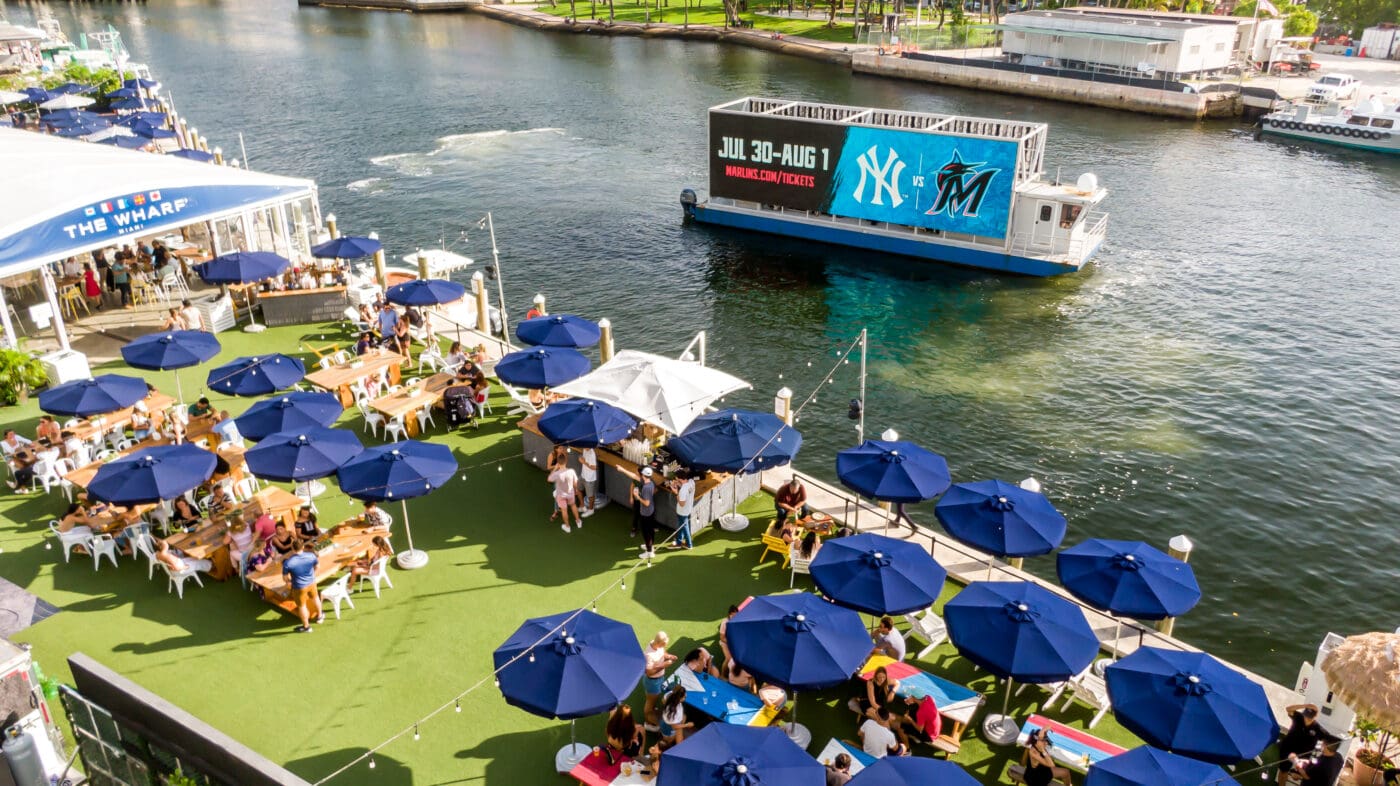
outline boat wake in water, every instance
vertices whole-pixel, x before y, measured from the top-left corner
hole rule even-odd
[[[517,145],[550,136],[563,136],[564,130],[560,128],[547,127],[514,131],[497,130],[449,135],[436,139],[437,145],[432,151],[390,154],[371,158],[370,163],[396,170],[400,174],[413,177],[426,177],[435,173],[435,165],[441,162],[485,157]]]
[[[389,187],[384,182],[383,178],[377,177],[370,177],[351,182],[346,185],[347,190],[354,192],[371,194],[385,192]]]

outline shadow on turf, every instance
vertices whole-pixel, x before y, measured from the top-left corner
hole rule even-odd
[[[370,768],[368,762],[359,762],[335,779],[334,783],[372,783],[378,786],[411,786],[415,783],[412,768],[403,762],[377,752],[373,757],[374,767]],[[342,749],[291,761],[285,765],[286,769],[313,783],[366,753],[368,749],[360,747]]]

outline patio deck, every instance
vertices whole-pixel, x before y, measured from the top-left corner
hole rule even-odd
[[[65,565],[57,549],[46,549],[46,522],[62,510],[60,494],[0,495],[0,574],[61,610],[10,637],[31,644],[45,671],[67,679],[66,655],[83,651],[314,783],[489,674],[492,650],[525,618],[579,607],[633,565],[638,541],[628,538],[628,517],[617,505],[606,508],[569,536],[548,520],[550,490],[540,470],[521,461],[519,434],[500,395],[480,429],[446,434],[439,426],[427,438],[452,446],[464,471],[434,495],[410,502],[415,544],[432,556],[422,571],[393,571],[394,588],[354,595],[356,606],[304,635],[293,634],[290,619],[233,582],[188,588],[183,601],[167,593],[164,580],[147,581],[145,565],[127,561],[94,572],[86,556]],[[376,754],[374,770],[361,763],[334,780],[333,784],[534,784],[564,781],[553,770],[554,752],[568,741],[568,723],[540,719],[506,705],[489,681],[461,701],[462,713],[447,712]],[[597,603],[598,612],[631,623],[643,639],[664,628],[679,655],[699,642],[717,651],[717,625],[728,605],[747,595],[786,591],[789,574],[770,560],[759,566],[760,532],[772,514],[768,498],[759,496],[740,507],[757,521],[743,534],[707,529],[691,552],[667,552]],[[338,327],[316,325],[219,334],[225,351],[209,365],[272,348],[298,355],[306,344],[346,339]],[[814,732],[813,752],[832,737],[854,738],[856,725],[845,706],[848,688],[801,696],[800,720]],[[989,748],[974,727],[955,759],[984,783],[1005,782],[1004,769],[1018,750]],[[983,692],[998,706],[1001,696],[985,673],[977,672],[945,643],[918,665]],[[359,508],[332,487],[318,502],[323,521],[334,523]],[[31,432],[39,411],[34,398],[22,406],[0,410],[1,424]],[[1019,719],[1040,710],[1044,692],[1031,687],[1011,702]],[[1122,746],[1137,744],[1109,715],[1092,732]],[[1076,705],[1050,716],[1083,729],[1092,712]],[[591,743],[601,739],[603,718],[579,721],[579,739]],[[251,403],[211,395],[215,405],[239,413]],[[186,396],[197,394],[202,370],[184,375]],[[351,410],[339,424],[360,433],[360,416]],[[148,375],[161,389],[174,389],[171,374]],[[403,547],[401,514],[394,505],[396,546]],[[967,572],[955,559],[949,569]],[[958,589],[949,583],[944,601]],[[631,703],[640,711],[640,690]]]

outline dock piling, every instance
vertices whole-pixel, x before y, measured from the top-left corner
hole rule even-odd
[[[483,334],[490,335],[489,322],[489,310],[488,295],[485,284],[484,275],[481,271],[476,271],[471,278],[472,288],[475,298],[477,314],[476,329]]]
[[[325,216],[325,223],[326,229],[332,240],[337,239],[339,235],[337,223],[337,219],[334,213],[330,213]]]
[[[601,331],[601,336],[599,345],[600,359],[603,364],[612,359],[614,351],[613,336],[611,323],[609,319],[604,318],[597,321]]]
[[[1184,562],[1188,561],[1194,546],[1193,542],[1183,534],[1171,538],[1168,545],[1168,554],[1173,557]],[[1155,626],[1158,631],[1167,636],[1171,636],[1173,632],[1175,619],[1170,617],[1158,621]]]

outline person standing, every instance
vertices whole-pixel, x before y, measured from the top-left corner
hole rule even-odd
[[[691,517],[693,509],[695,490],[695,481],[686,469],[680,469],[677,474],[673,487],[676,498],[677,529],[674,542],[670,548],[690,549],[694,547],[691,534]]]
[[[580,453],[581,476],[584,499],[584,508],[581,513],[582,517],[593,516],[597,489],[598,472],[596,451],[593,447],[584,447]]]
[[[566,533],[570,533],[569,512],[573,512],[575,523],[581,529],[582,523],[577,504],[578,475],[568,464],[566,460],[557,463],[548,475],[548,480],[554,484],[554,501],[563,518],[561,528]]]
[[[302,624],[295,629],[298,633],[311,632],[310,622],[314,618],[317,623],[324,622],[324,614],[316,585],[316,571],[319,563],[314,544],[309,541],[303,544],[301,551],[284,558],[282,565],[282,576],[291,589],[291,598],[296,603],[298,615]]]
[[[654,542],[656,526],[655,513],[655,485],[653,480],[654,470],[650,467],[642,467],[641,472],[641,484],[632,488],[632,497],[636,507],[638,522],[643,539],[640,556],[646,559],[654,558]]]
[[[1296,757],[1310,757],[1314,752],[1318,743],[1325,736],[1321,725],[1317,723],[1318,708],[1315,704],[1306,703],[1286,706],[1285,711],[1291,719],[1291,724],[1279,743],[1279,753],[1285,758],[1280,763],[1278,782],[1284,784],[1293,768],[1293,762]]]
[[[83,278],[83,292],[90,305],[99,310],[103,307],[102,296],[102,290],[98,278],[98,273],[94,271],[93,267],[90,263],[84,265]]]
[[[135,308],[132,301],[132,289],[130,279],[129,261],[125,258],[119,256],[108,271],[115,288],[120,295],[120,304],[122,308],[127,309]]]
[[[182,300],[182,307],[180,313],[185,325],[185,329],[190,330],[207,330],[202,314],[198,308],[193,305],[190,299],[187,298]]]
[[[657,708],[665,683],[665,671],[678,658],[668,652],[669,637],[663,630],[658,632],[644,650],[644,666],[643,685],[645,697],[644,714],[644,727],[650,731],[659,731],[659,715]]]

